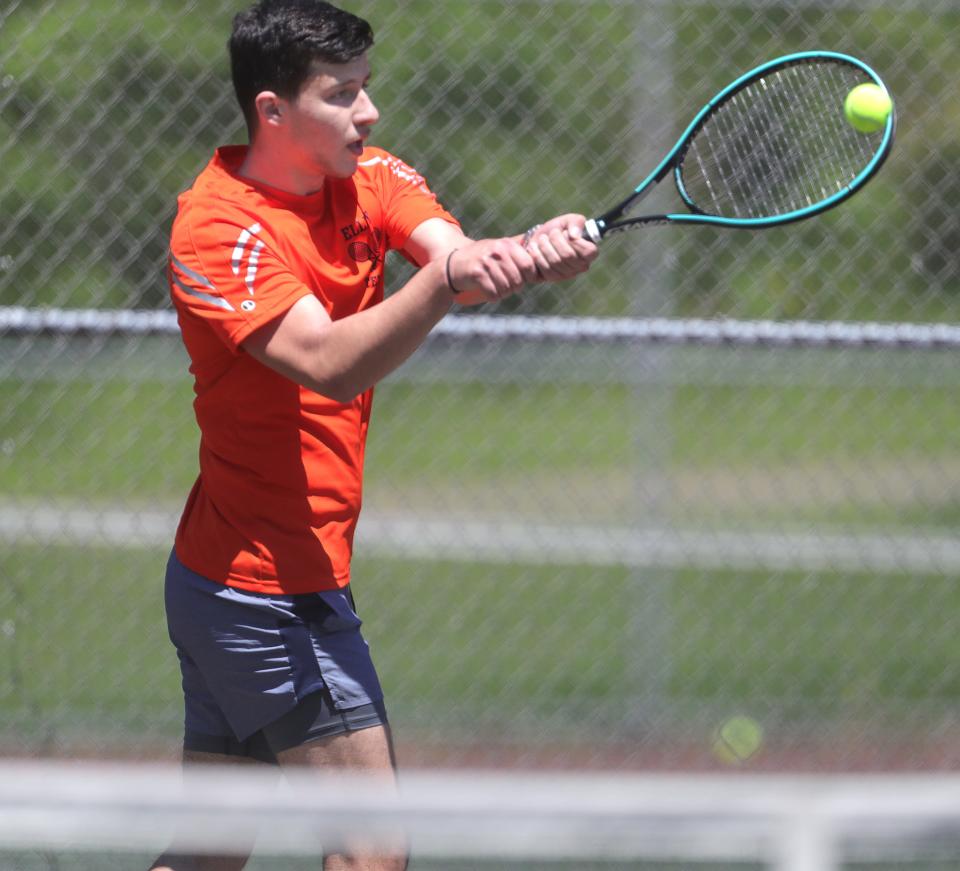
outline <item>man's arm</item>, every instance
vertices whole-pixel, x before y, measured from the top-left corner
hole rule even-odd
[[[404,250],[418,265],[423,266],[435,260],[445,259],[450,256],[451,252],[456,251],[473,241],[457,226],[441,218],[430,218],[422,223],[410,234]],[[459,292],[455,294],[453,299],[457,304],[469,306],[481,304],[488,301],[477,291],[465,291],[458,281],[454,280],[454,285]],[[450,260],[451,271],[460,264],[455,262],[459,257]]]
[[[259,361],[305,387],[340,401],[349,401],[399,367],[419,347],[435,324],[448,312],[453,301],[465,306],[498,301],[517,292],[528,282],[565,280],[587,270],[598,249],[581,235],[585,218],[566,214],[543,224],[528,240],[521,236],[506,239],[472,241],[456,226],[436,217],[429,219],[413,230],[405,251],[422,267],[405,286],[377,306],[333,322],[315,296],[303,296],[283,315],[253,333],[242,347]],[[447,277],[458,291],[455,295]]]
[[[586,220],[582,215],[566,214],[545,222],[530,233],[528,238],[522,235],[513,239],[524,246],[533,257],[538,282],[555,282],[568,280],[586,271],[597,255],[598,248],[584,237],[583,230]],[[433,260],[448,256],[450,251],[456,250],[471,241],[459,227],[439,218],[431,218],[419,225],[410,236],[405,247],[406,252],[421,266]],[[456,295],[455,301],[462,305],[474,305],[489,301],[473,291]],[[459,289],[460,283],[453,281]]]
[[[339,401],[349,401],[400,366],[418,348],[434,325],[447,313],[455,299],[470,297],[478,302],[495,302],[519,291],[527,283],[537,280],[534,259],[516,239],[470,241],[457,229],[458,238],[453,239],[430,232],[420,233],[411,253],[436,254],[458,248],[449,265],[453,285],[463,292],[455,297],[446,280],[447,257],[432,257],[403,287],[380,304],[333,322],[317,298],[311,295],[304,296],[282,315],[250,335],[242,345],[246,353],[306,388]],[[445,247],[448,241],[463,242]]]
[[[461,248],[473,241],[465,235],[460,227],[441,218],[434,217],[421,222],[409,236],[403,251],[419,265],[423,266],[432,261],[446,256],[450,251]]]

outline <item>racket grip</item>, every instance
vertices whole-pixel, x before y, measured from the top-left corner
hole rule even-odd
[[[596,219],[587,220],[584,228],[582,237],[591,241],[595,244],[599,244],[602,238],[602,232]]]

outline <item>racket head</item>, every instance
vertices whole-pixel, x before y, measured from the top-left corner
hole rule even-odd
[[[836,52],[805,52],[780,58],[755,69],[728,86],[704,107],[681,138],[671,162],[678,192],[692,214],[739,226],[771,226],[805,218],[833,207],[853,194],[876,174],[892,149],[896,120],[894,108],[882,128],[868,134],[855,129],[844,116],[844,100],[855,86],[871,82],[888,91],[879,76],[865,62]]]
[[[878,171],[892,149],[896,120],[894,108],[884,126],[873,134],[856,131],[846,120],[843,107],[847,95],[856,85],[870,82],[888,90],[878,75],[861,60],[838,52],[810,51],[783,56],[755,68],[724,88],[700,110],[673,148],[629,197],[591,223],[595,241],[608,233],[652,223],[702,223],[756,229],[775,226],[813,216],[841,203],[868,182]],[[672,170],[678,193],[690,212],[625,218],[626,212]]]

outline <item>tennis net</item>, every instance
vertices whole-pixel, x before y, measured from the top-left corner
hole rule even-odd
[[[0,763],[0,867],[38,869],[42,867],[135,867],[176,839],[179,849],[211,854],[233,854],[249,848],[241,833],[257,832],[254,856],[273,858],[267,868],[292,868],[323,850],[392,849],[406,843],[420,868],[655,868],[660,863],[704,863],[703,868],[760,867],[783,871],[833,871],[853,862],[860,868],[931,869],[931,863],[960,861],[960,776],[903,776],[811,777],[768,775],[631,775],[490,771],[411,771],[403,774],[396,791],[369,777],[292,773],[279,784],[272,771],[212,767],[191,773],[186,784],[178,766],[14,761]]]

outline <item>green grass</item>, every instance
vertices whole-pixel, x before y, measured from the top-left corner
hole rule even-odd
[[[31,498],[71,497],[88,501],[128,499],[141,502],[182,501],[196,475],[198,434],[191,407],[192,393],[189,385],[152,382],[135,383],[119,380],[30,382],[0,381],[0,495]]]
[[[496,385],[470,384],[430,385],[397,383],[382,387],[377,394],[370,440],[371,479],[378,469],[411,482],[448,476],[484,478],[515,473],[545,471],[560,475],[587,469],[610,471],[631,465],[633,403],[629,389],[619,385]]]
[[[768,704],[809,705],[824,710],[892,701],[954,703],[960,699],[960,672],[952,663],[960,648],[951,620],[960,602],[960,588],[956,578],[834,573],[683,573],[673,579],[671,603],[672,624],[680,637],[675,640],[671,691],[679,696],[701,699],[755,698]]]
[[[396,720],[413,728],[496,729],[502,720],[577,732],[588,721],[616,729],[639,698],[682,707],[776,704],[781,710],[868,711],[873,705],[954,704],[960,701],[960,642],[949,628],[960,602],[955,578],[754,572],[632,572],[620,567],[495,565],[368,559],[361,552],[355,564],[356,592]],[[580,511],[574,521],[625,524],[638,515],[616,513],[659,461],[678,475],[756,485],[756,476],[819,475],[818,486],[835,476],[860,476],[868,485],[884,467],[904,475],[901,504],[857,502],[869,486],[835,502],[795,502],[786,484],[781,505],[742,505],[710,488],[662,508],[691,523],[712,517],[746,531],[772,519],[805,520],[825,529],[838,520],[900,524],[911,530],[955,525],[960,511],[948,488],[911,491],[911,463],[947,471],[960,453],[960,408],[948,387],[850,388],[683,386],[670,391],[617,385],[413,384],[397,380],[379,389],[368,455],[368,510],[434,512],[532,511],[534,519],[559,519],[567,503]],[[0,551],[0,731],[41,743],[73,730],[174,740],[179,727],[178,675],[161,614],[164,552],[33,546],[21,541]],[[188,383],[117,378],[0,383],[0,498],[119,504],[130,508],[180,505],[195,475],[197,438]]]
[[[854,387],[696,386],[633,388],[620,384],[416,384],[397,380],[378,389],[367,459],[368,506],[386,510],[455,508],[468,513],[480,504],[482,491],[497,492],[518,511],[559,516],[568,509],[603,522],[629,522],[643,477],[663,468],[687,485],[675,504],[661,500],[658,510],[688,523],[718,514],[729,521],[870,524],[937,527],[952,524],[960,510],[948,487],[937,487],[960,458],[960,411],[953,386]],[[178,507],[196,476],[198,434],[190,405],[193,396],[186,382],[80,380],[0,383],[0,496]],[[784,489],[780,504],[757,503],[750,493],[760,485]],[[850,477],[849,491],[826,499],[820,491],[839,477]],[[811,495],[798,499],[789,480],[804,482]],[[877,495],[873,480],[885,478],[893,493]],[[923,485],[911,478],[916,467],[934,483]],[[727,476],[727,501],[712,476]]]
[[[162,600],[162,581],[165,557],[162,552],[58,547],[7,547],[0,553],[0,575],[5,579],[0,604],[4,625],[0,638],[2,678],[0,682],[0,719],[6,732],[12,725],[25,743],[49,741],[48,728],[91,734],[104,733],[154,734],[182,721],[179,709],[171,708],[179,683],[174,657],[168,652]]]
[[[367,634],[398,728],[522,736],[531,723],[535,734],[582,739],[599,724],[614,737],[638,699],[655,698],[659,715],[669,717],[673,706],[709,710],[751,708],[843,714],[868,712],[873,719],[917,706],[960,703],[960,644],[952,621],[960,606],[960,587],[954,578],[751,572],[632,573],[618,568],[496,565],[360,559],[355,564],[354,587]],[[118,738],[175,744],[180,721],[178,675],[162,612],[163,552],[18,546],[4,550],[0,566],[5,582],[0,600],[4,623],[0,639],[0,730],[20,744],[51,742],[81,734],[106,743]]]
[[[387,686],[404,708],[463,709],[475,718],[490,718],[490,712],[534,714],[551,720],[589,710],[616,724],[636,698],[659,690],[662,702],[738,705],[760,704],[840,712],[847,706],[960,702],[960,641],[951,627],[960,599],[956,578],[719,571],[639,572],[610,568],[387,562],[359,560],[355,576],[358,595],[368,614],[368,629]],[[651,636],[664,646],[651,648]]]

